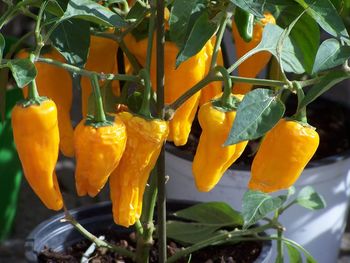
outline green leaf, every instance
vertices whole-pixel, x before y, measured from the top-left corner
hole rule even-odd
[[[207,42],[214,34],[218,27],[218,24],[210,21],[209,16],[207,12],[203,12],[199,17],[194,24],[190,33],[183,48],[179,53],[176,60],[176,68],[184,61],[198,53],[204,46]]]
[[[45,12],[47,12],[56,17],[60,17],[63,16],[64,12],[58,2],[54,0],[49,0],[45,9]],[[40,8],[42,4],[42,1],[34,1],[30,4],[35,7]]]
[[[305,69],[308,73],[312,73],[312,67],[315,59],[319,44],[320,38],[320,32],[319,28],[317,24],[308,14],[303,14],[296,23],[291,31],[290,36],[291,41],[296,48],[300,51],[296,53],[296,56],[301,56],[298,60],[303,61],[303,65]],[[303,12],[302,8],[297,6],[298,7],[288,8],[284,9],[280,16],[279,15],[278,24],[284,27],[289,26],[294,20],[299,15]],[[307,34],[304,33],[307,32]]]
[[[309,186],[305,186],[299,193],[296,199],[296,203],[305,208],[312,210],[317,210],[322,209],[326,207],[326,203],[323,197],[316,192],[313,187]]]
[[[266,1],[260,0],[230,0],[232,3],[248,12],[253,14],[257,17],[263,18],[264,6]]]
[[[284,113],[285,109],[284,105],[272,90],[264,89],[255,89],[247,94],[237,108],[237,112],[235,120],[224,146],[235,144],[241,141],[250,140],[258,138],[265,134],[268,131],[281,119]]]
[[[179,0],[175,0],[173,4],[173,8],[172,8],[169,21],[169,25],[170,29],[169,31],[170,39],[174,42],[179,46],[181,47],[182,46],[185,39],[187,33],[187,29],[189,25],[191,16],[195,9],[196,9],[197,1]]]
[[[136,1],[129,11],[126,17],[127,20],[132,19],[136,20],[143,16],[144,14],[147,10],[147,8]]]
[[[313,74],[322,71],[333,68],[342,64],[350,57],[350,46],[346,46],[342,45],[341,44],[337,39],[332,38],[324,41],[320,46],[317,53],[314,65],[312,71]]]
[[[53,44],[65,58],[69,63],[75,65],[79,67],[83,67],[87,60],[88,53],[90,42],[90,26],[89,22],[83,20],[73,19],[68,19],[70,20],[63,21],[55,30],[51,35],[50,38]]]
[[[305,9],[307,9],[307,13],[316,20],[319,25],[327,32],[332,35],[339,38],[344,38],[348,39],[349,37],[346,29],[341,17],[339,16],[337,11],[333,5],[330,0],[294,0],[297,2]]]
[[[298,249],[297,249],[289,243],[285,242],[284,244],[286,245],[289,257],[289,262],[292,263],[303,263],[303,260],[301,255]]]
[[[280,197],[273,197],[265,193],[258,191],[253,191],[249,190],[244,194],[242,204],[242,213],[244,220],[244,227],[246,228],[251,225],[254,224],[271,212],[273,212],[278,209],[284,204]]]
[[[277,58],[281,55],[281,60],[282,68],[287,72],[293,72],[299,74],[306,72],[298,57],[302,56],[296,53],[298,52],[294,46],[289,36],[284,36],[284,30],[278,26],[273,24],[267,24],[264,29],[262,39],[255,49],[257,51],[264,51],[264,50],[269,52]],[[279,44],[281,39],[285,38],[283,39],[282,53],[280,55],[280,49]]]
[[[13,76],[18,86],[18,87],[22,88],[27,85],[33,80],[34,80],[37,74],[37,71],[34,64],[28,59],[16,59],[8,61],[7,66],[11,69],[12,73]]]
[[[307,263],[318,263],[314,257],[310,254],[305,254],[306,260]]]
[[[194,244],[199,242],[202,240],[207,239],[216,235],[217,235],[216,231],[218,227],[214,225],[208,225],[201,223],[191,223],[175,221],[167,221],[166,227],[167,237],[186,244]]]
[[[235,211],[232,207],[227,204],[223,202],[209,202],[205,203],[201,203],[182,210],[176,212],[174,215],[181,218],[198,222],[203,223],[219,225],[224,226],[232,226],[243,225],[243,219],[239,212]]]
[[[346,79],[350,79],[350,74],[342,71],[332,71],[328,73],[322,78],[322,79],[309,90],[304,98],[301,102],[300,104],[300,108],[302,108],[306,106],[310,103],[312,102],[325,92],[338,83]]]
[[[3,57],[3,53],[5,48],[5,40],[2,34],[0,32],[0,62]]]
[[[113,12],[107,8],[91,0],[70,0],[68,4],[67,8],[61,20],[62,21],[67,20],[73,18],[79,18],[101,25],[111,27],[117,27],[119,28],[127,25],[124,19],[119,15]]]

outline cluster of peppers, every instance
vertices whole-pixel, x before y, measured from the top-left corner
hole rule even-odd
[[[307,164],[315,153],[319,144],[319,136],[315,129],[306,123],[305,109],[301,109],[303,114],[298,113],[294,118],[280,120],[264,137],[253,161],[251,169],[251,177],[248,185],[249,189],[262,191],[267,193],[289,188],[294,184]],[[203,192],[207,192],[213,189],[225,172],[241,155],[247,145],[247,141],[224,147],[223,146],[235,119],[237,106],[245,94],[249,92],[253,86],[246,83],[233,84],[232,92],[236,95],[232,95],[231,104],[229,99],[221,98],[222,103],[218,107],[218,100],[209,101],[200,107],[198,117],[202,132],[194,159],[192,168],[197,189]],[[264,26],[269,23],[275,23],[274,17],[268,12],[264,13],[264,18],[254,22],[254,16],[236,7],[235,18],[232,23],[232,31],[235,42],[237,58],[241,57],[258,45],[261,40]],[[271,58],[271,54],[267,52],[260,52],[244,61],[238,68],[238,75],[242,77],[255,78],[266,65]],[[231,86],[230,80],[224,85]],[[237,26],[238,20],[241,25]]]
[[[156,84],[156,53],[153,49],[150,70],[150,77],[144,69],[138,74],[144,79],[145,94],[139,114],[133,114],[125,111],[111,116],[106,116],[103,110],[99,87],[102,83],[95,74],[91,79],[82,77],[83,119],[74,131],[69,117],[72,100],[72,91],[71,78],[65,70],[36,61],[37,79],[24,89],[26,100],[18,104],[13,110],[12,119],[14,138],[26,178],[37,195],[48,208],[58,210],[64,206],[55,171],[59,148],[64,155],[77,158],[75,176],[78,196],[88,195],[92,197],[97,195],[109,179],[114,220],[118,224],[125,226],[133,225],[141,216],[143,195],[151,171],[155,165],[162,147],[166,140],[171,141],[178,146],[186,144],[194,117],[199,106],[198,118],[202,131],[193,163],[193,172],[196,185],[199,191],[207,192],[214,188],[224,173],[240,156],[247,145],[247,140],[224,148],[223,146],[235,119],[237,106],[252,86],[248,84],[235,84],[232,89],[231,80],[223,66],[221,51],[219,51],[216,70],[224,77],[224,93],[220,82],[213,82],[195,94],[179,107],[170,121],[150,118],[144,111],[151,92],[150,83]],[[274,128],[267,133],[260,146],[252,165],[252,176],[249,184],[249,188],[266,192],[271,192],[290,187],[296,180],[317,149],[319,141],[318,133],[311,127],[295,120],[282,119]],[[174,43],[165,42],[165,104],[171,104],[209,73],[215,37],[204,46],[202,50],[175,69],[174,65],[179,49]],[[92,36],[90,51],[86,67],[89,71],[117,72],[116,52],[118,47],[114,41]],[[237,56],[241,57],[260,42],[264,25],[268,23],[275,23],[272,15],[266,12],[264,20],[256,22],[251,16],[246,14],[248,23],[252,23],[248,32],[252,36],[243,36],[233,21],[233,34],[236,44]],[[271,55],[262,52],[250,58],[239,66],[238,75],[245,77],[256,77],[269,60]],[[129,33],[125,38],[125,43],[140,65],[145,68],[148,39],[138,41]],[[95,97],[95,116],[87,115],[87,101],[93,89]],[[42,56],[64,62],[64,60],[57,51],[51,50]],[[112,89],[115,95],[119,95],[119,83],[113,80]],[[17,57],[34,59],[32,54],[21,52]],[[244,15],[238,10],[237,17]]]

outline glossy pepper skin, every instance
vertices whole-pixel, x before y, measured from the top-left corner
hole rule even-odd
[[[118,46],[116,42],[112,40],[100,37],[91,36],[90,41],[90,46],[89,53],[87,61],[85,68],[90,71],[93,71],[107,73],[114,73],[118,72],[117,59],[116,60]],[[89,78],[83,76],[81,79],[82,105],[82,111],[83,117],[87,117],[88,101],[90,94],[91,96],[92,88],[91,83]],[[111,86],[112,90],[115,95],[119,95],[119,82],[115,80],[111,82]],[[102,86],[103,85],[103,81],[99,81],[99,85]]]
[[[237,59],[241,57],[249,51],[256,47],[260,42],[262,38],[262,34],[264,29],[264,26],[269,23],[276,24],[275,20],[271,13],[265,12],[264,14],[264,18],[254,24],[252,41],[246,42],[240,35],[238,31],[237,27],[234,21],[232,23],[232,29],[233,37],[235,42]],[[250,57],[238,66],[238,76],[244,77],[255,78],[267,64],[271,58],[271,54],[267,51],[263,51],[256,54]],[[238,94],[246,94],[252,89],[253,85],[246,83],[240,83],[236,82],[233,87],[233,93]]]
[[[198,53],[175,68],[176,57],[179,51],[179,50],[175,43],[165,41],[165,66],[164,70],[165,76],[165,83],[164,87],[165,97],[165,103],[170,104],[180,97],[185,92],[197,83],[204,78],[207,56],[204,48]],[[186,144],[191,128],[192,123],[198,106],[200,96],[200,92],[197,92],[180,107],[178,108],[169,124],[169,134],[167,140],[169,141],[173,141],[176,146],[180,146]],[[137,42],[134,37],[129,34],[125,40],[125,41],[129,49],[135,56],[141,65],[145,65],[146,62],[147,38]],[[151,80],[153,89],[156,89],[156,56],[155,43],[154,41],[152,55],[151,72]]]
[[[74,157],[74,145],[73,141],[74,133],[70,116],[73,95],[72,86],[72,80],[70,74],[64,69],[51,65],[45,63],[35,62],[37,73],[36,81],[38,92],[43,96],[51,98],[56,103],[58,114],[58,122],[60,141],[59,147],[63,155],[67,157]],[[50,51],[42,55],[42,57],[56,60],[60,62],[66,62],[62,55],[56,50],[53,47]],[[16,55],[20,58],[28,58],[29,54],[27,51],[23,50]],[[27,97],[28,91],[28,86],[23,89],[24,96]]]
[[[14,139],[19,157],[21,161],[25,177],[31,187],[47,208],[54,210],[60,210],[63,206],[62,198],[55,172],[55,166],[58,158],[59,148],[59,133],[57,117],[57,111],[55,103],[51,100],[45,100],[39,105],[35,104],[25,107],[17,103],[12,112],[12,123]]]
[[[199,105],[200,106],[209,101],[216,96],[222,92],[222,82],[220,81],[215,81],[217,82],[212,82],[201,90]],[[205,46],[205,52],[207,56],[206,63],[206,69],[205,74],[208,74],[210,68],[212,56],[216,40],[216,37],[214,37],[210,40],[209,40]],[[218,52],[217,63],[217,65],[222,66],[223,66],[223,59],[221,49],[221,47]]]
[[[223,145],[227,138],[236,116],[236,110],[225,112],[213,107],[212,102],[210,101],[201,106],[198,114],[198,118],[202,131],[194,158],[192,168],[197,189],[202,192],[207,192],[213,189],[225,172],[240,156],[243,152],[247,144],[247,140],[234,145],[224,147]],[[241,95],[234,95],[240,100],[244,97]]]
[[[263,191],[268,193],[288,188],[294,184],[299,177],[303,170],[318,148],[319,142],[319,135],[312,127],[303,125],[295,121],[283,119],[281,119],[274,128],[269,131],[264,138],[254,159],[251,170],[251,178],[249,184],[250,189]]]
[[[234,16],[234,20],[236,27],[240,36],[245,42],[249,42],[253,39],[253,35],[254,15],[244,10],[237,6],[236,5]]]
[[[98,127],[96,128],[85,123],[85,119],[82,120],[76,128],[74,134],[74,139],[76,155],[76,168],[75,175],[77,192],[79,196],[83,196],[87,194],[92,197],[96,196],[104,186],[113,170],[117,167],[124,151],[127,137],[126,128],[121,119],[116,117],[114,121],[111,125]]]
[[[128,138],[126,148],[120,163],[110,177],[110,187],[111,199],[113,206],[113,215],[115,223],[127,227],[134,224],[136,220],[140,218],[142,207],[142,201],[145,188],[151,171],[154,167],[158,158],[161,148],[165,141],[168,134],[168,123],[159,119],[147,120],[127,112],[122,112],[118,114],[125,124],[127,129]]]

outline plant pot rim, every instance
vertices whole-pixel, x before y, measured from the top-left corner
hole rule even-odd
[[[42,233],[45,229],[48,233],[49,236],[52,232],[47,231],[49,227],[51,231],[54,226],[62,231],[76,231],[72,226],[67,223],[63,224],[61,220],[64,216],[64,211],[45,220],[35,227],[26,238],[24,248],[25,246],[25,255],[28,262],[36,262],[32,260],[35,258],[37,259],[37,256],[40,251],[36,250],[35,242],[39,240]],[[103,211],[106,209],[111,208],[111,201],[104,201],[95,204],[82,206],[81,207],[69,210],[70,214],[75,217],[82,213],[92,212],[98,209]],[[269,263],[264,259],[268,259],[272,253],[272,243],[271,239],[266,241],[263,241],[263,245],[260,254],[254,263]],[[197,202],[182,200],[167,200],[168,206],[175,206],[177,205],[183,207],[197,203]],[[92,220],[94,221],[100,219],[105,219],[108,217],[112,218],[112,214],[107,216],[103,213],[99,213],[95,216],[89,217],[89,224]],[[128,231],[128,229],[120,226],[114,225],[122,231]],[[177,208],[173,211],[180,209],[182,208]],[[84,222],[81,223],[84,225]],[[40,250],[43,248],[42,246]]]

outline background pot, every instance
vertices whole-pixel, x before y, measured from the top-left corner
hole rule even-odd
[[[43,250],[45,246],[57,251],[62,251],[66,248],[82,240],[83,238],[81,234],[77,231],[68,223],[63,223],[60,221],[64,216],[63,212],[57,215],[52,217],[38,225],[28,236],[25,243],[25,255],[28,262],[32,263],[36,263],[38,254]],[[88,230],[94,234],[98,234],[106,230],[106,227],[114,231],[130,232],[130,229],[118,226],[114,224],[111,212],[112,210],[110,202],[102,202],[97,204],[84,207],[72,210],[69,211],[77,220],[82,225]],[[270,241],[265,242],[261,253],[255,263],[269,263],[272,249],[272,245]],[[169,211],[176,211],[188,207],[190,203],[188,202],[170,202],[168,204]]]
[[[281,222],[287,229],[286,236],[302,245],[321,263],[337,262],[337,258],[346,223],[350,193],[350,150],[343,150],[341,153],[310,162],[295,185],[297,190],[309,185],[314,187],[325,199],[327,204],[327,208],[317,211],[310,211],[294,205],[281,216]],[[241,203],[243,195],[247,191],[247,187],[250,176],[250,167],[234,164],[233,167],[239,167],[227,171],[216,187],[209,193],[199,193],[195,187],[192,172],[192,162],[193,156],[169,144],[166,148],[166,174],[170,177],[167,186],[167,194],[168,198],[180,200],[191,200],[203,202],[208,201],[224,201],[229,203],[237,210],[241,210]],[[337,105],[337,111],[340,107],[345,120],[344,128],[340,131],[347,137],[347,145],[350,141],[350,121],[346,119],[350,114],[350,108]],[[332,118],[341,118],[331,111],[330,104],[323,106],[313,104],[313,113],[322,114],[326,110]],[[340,146],[344,141],[335,142],[334,137],[341,137],[340,133],[334,133],[329,139],[327,134],[323,134],[329,143]],[[322,141],[321,136],[320,147],[324,155],[327,142]],[[321,113],[321,106],[325,109]],[[324,121],[330,121],[327,117]],[[323,129],[322,133],[328,130]]]

